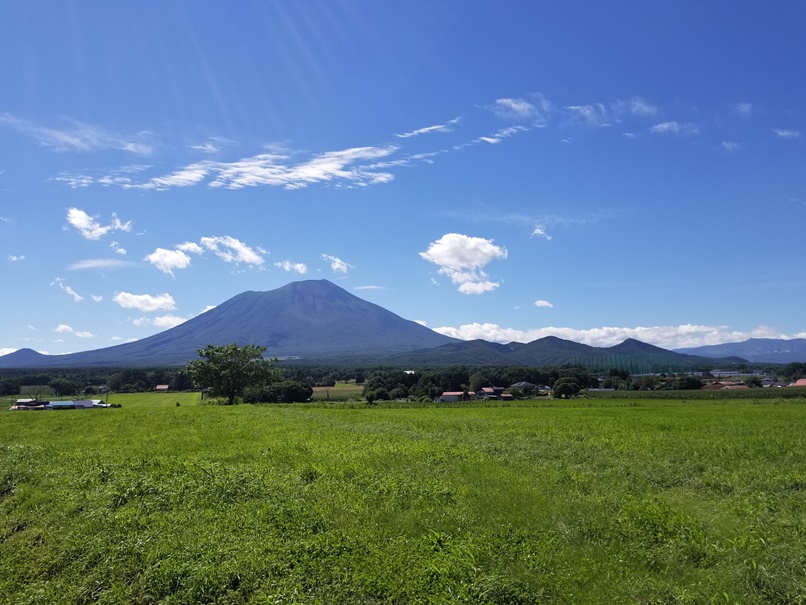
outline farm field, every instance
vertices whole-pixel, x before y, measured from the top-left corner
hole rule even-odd
[[[778,604],[806,602],[806,400],[712,401],[578,400],[484,408],[483,404],[413,407],[308,404],[221,407],[198,405],[198,394],[112,395],[122,409],[0,413],[0,603],[228,603],[310,604],[317,603],[553,603],[704,603]]]

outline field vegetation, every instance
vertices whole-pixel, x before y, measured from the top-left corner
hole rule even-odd
[[[457,404],[329,403],[223,406],[201,405],[199,393],[112,394],[122,408],[49,412],[0,412],[0,602],[5,604],[62,603],[275,603],[480,603],[641,603],[803,603],[806,599],[806,399],[742,401],[589,399]]]

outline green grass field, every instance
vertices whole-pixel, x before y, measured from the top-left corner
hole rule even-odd
[[[336,404],[219,407],[198,405],[198,394],[112,395],[122,409],[0,413],[0,603],[232,603],[410,603],[551,604],[802,603],[806,600],[806,399],[781,402],[579,401],[550,406],[353,407]]]

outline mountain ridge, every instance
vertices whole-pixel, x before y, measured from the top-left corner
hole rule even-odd
[[[445,336],[358,297],[327,280],[307,280],[290,283],[268,292],[247,291],[230,298],[216,307],[177,326],[137,341],[94,350],[64,355],[44,355],[30,349],[22,349],[0,358],[0,368],[139,367],[166,367],[183,365],[197,357],[197,351],[208,345],[253,344],[267,347],[266,356],[282,358],[299,358],[306,362],[415,365],[521,365],[544,366],[572,364],[606,368],[611,367],[628,368],[633,372],[674,371],[708,363],[744,363],[743,359],[731,358],[720,360],[677,353],[632,339],[611,347],[601,348],[549,336],[527,343],[514,342],[503,344],[480,340],[464,341]]]

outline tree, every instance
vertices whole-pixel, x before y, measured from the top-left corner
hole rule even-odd
[[[223,346],[209,345],[203,349],[197,350],[197,354],[203,358],[189,363],[186,370],[198,388],[210,388],[212,396],[225,397],[229,405],[233,405],[245,388],[270,383],[279,380],[279,371],[275,366],[277,359],[267,359],[262,356],[267,347],[255,345],[246,345],[241,347],[235,343]]]
[[[578,394],[581,388],[576,379],[568,377],[564,377],[557,380],[553,387],[553,393],[555,398],[569,398]]]

